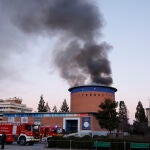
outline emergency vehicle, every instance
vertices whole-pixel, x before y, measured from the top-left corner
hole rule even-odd
[[[54,137],[59,136],[64,136],[65,132],[63,131],[65,130],[60,127],[56,126],[52,127],[47,125],[48,126],[41,126],[40,129],[40,140],[43,141],[47,141],[47,138],[53,137],[56,136]]]
[[[0,137],[1,139],[2,133],[3,131],[6,135],[6,143],[10,143],[10,144],[14,142],[16,142],[21,145],[24,145],[28,143],[29,145],[33,145],[34,143],[39,141],[40,140],[39,137],[39,125],[36,125],[32,123],[20,123],[4,122],[0,122]]]

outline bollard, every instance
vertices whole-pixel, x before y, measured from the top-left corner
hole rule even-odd
[[[124,150],[126,150],[126,143],[124,139]]]
[[[71,150],[71,145],[72,141],[70,139],[70,150]]]

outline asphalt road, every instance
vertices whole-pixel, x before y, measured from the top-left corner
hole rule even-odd
[[[4,148],[4,149],[9,150],[49,150],[49,147],[48,149],[46,144],[38,143],[31,146],[28,145],[22,146],[15,143],[13,144],[6,145],[8,144],[6,144]]]
[[[23,146],[16,144],[18,143],[15,143],[11,144],[8,145],[8,144],[5,145],[4,150],[68,150],[66,149],[52,148],[47,148],[47,144],[43,143],[37,143],[31,146],[27,145]],[[1,150],[1,146],[0,144],[0,148]]]

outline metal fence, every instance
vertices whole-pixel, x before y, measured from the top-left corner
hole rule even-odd
[[[87,141],[88,140],[83,141],[85,140],[79,141],[81,140],[49,140],[48,143],[48,147],[51,148],[55,148],[72,149],[87,149],[98,150],[96,149],[105,150],[136,150],[134,149],[143,150],[150,150],[150,143],[140,143],[125,141],[120,142],[108,141],[102,141],[94,140],[96,141],[91,140]]]

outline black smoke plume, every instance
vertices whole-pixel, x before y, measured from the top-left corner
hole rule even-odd
[[[9,9],[13,11],[12,20],[14,24],[27,34],[34,34],[38,36],[47,36],[50,38],[57,36],[59,40],[55,50],[54,49],[53,57],[55,66],[59,69],[61,76],[68,81],[70,85],[74,85],[85,84],[86,82],[93,83],[97,83],[109,85],[112,84],[111,70],[110,65],[107,54],[111,46],[105,42],[96,42],[101,40],[101,29],[103,26],[103,17],[100,12],[94,0],[12,0],[4,0],[4,4],[11,8]]]

